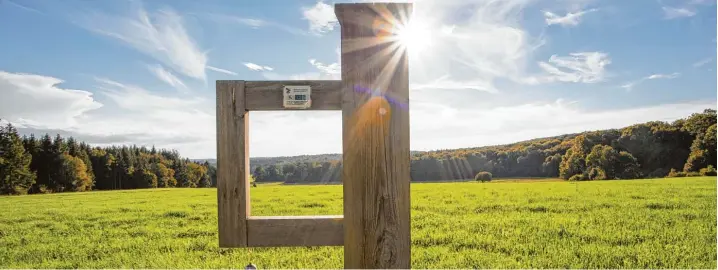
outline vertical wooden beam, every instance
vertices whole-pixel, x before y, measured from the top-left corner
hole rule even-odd
[[[410,199],[409,192],[410,176],[409,163],[410,159],[408,65],[406,48],[397,41],[396,34],[390,29],[407,24],[413,5],[405,3],[363,3],[359,4],[335,4],[335,12],[341,25],[341,55],[343,98],[343,141],[344,241],[345,268],[357,269],[376,268],[410,268]]]
[[[248,136],[248,113],[245,106],[245,81],[216,81],[217,109],[217,183],[219,247],[247,247],[247,219],[250,214],[250,202],[248,174],[249,167]]]

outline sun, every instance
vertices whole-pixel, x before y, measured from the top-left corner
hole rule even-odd
[[[420,20],[413,19],[406,25],[398,26],[397,33],[397,37],[402,46],[406,48],[410,54],[417,54],[425,51],[431,47],[433,39],[432,34],[429,27],[425,23]]]

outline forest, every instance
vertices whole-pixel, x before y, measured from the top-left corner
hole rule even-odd
[[[20,137],[16,129],[10,124],[0,128],[0,194],[27,194],[78,191],[172,187],[211,187],[216,169],[208,163],[192,162],[188,159],[181,157],[177,151],[133,146],[92,147],[84,142],[78,142],[73,137],[65,138],[58,135],[53,138],[46,134],[38,140],[34,135]]]
[[[536,139],[505,145],[420,152],[412,150],[411,180],[417,182],[473,179],[477,173],[485,171],[498,178],[523,177],[559,177],[570,181],[647,178],[694,175],[716,175],[716,111],[711,108],[670,123],[659,121],[637,124],[619,129],[601,130]],[[182,158],[176,150],[159,149],[125,145],[121,146],[97,147],[58,135],[53,138],[47,133],[38,140],[34,135],[20,136],[12,124],[0,128],[0,194],[15,194],[167,187],[213,187],[216,182],[216,167],[206,160],[200,161]],[[310,183],[341,183],[341,154],[324,154],[326,155],[251,159],[253,180],[260,182]]]
[[[495,177],[505,178],[522,177],[558,177],[568,180],[591,180],[653,178],[671,176],[702,175],[715,175],[716,159],[716,110],[707,109],[702,112],[671,122],[655,121],[633,125],[618,129],[601,130],[536,139],[505,145],[458,149],[451,149],[412,153],[411,170],[411,180],[417,182],[473,179],[478,172],[487,171]],[[341,159],[330,161],[275,161],[267,165],[253,166],[253,177],[259,182],[283,181],[289,183],[324,183],[341,182]]]

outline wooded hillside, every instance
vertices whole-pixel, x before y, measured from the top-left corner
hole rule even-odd
[[[559,177],[569,180],[590,180],[664,177],[673,171],[673,175],[679,176],[683,173],[694,174],[713,174],[716,163],[716,110],[707,109],[700,113],[696,113],[672,123],[657,121],[633,125],[619,129],[593,131],[532,140],[505,145],[459,149],[452,149],[413,153],[411,165],[411,181],[429,181],[471,179],[480,171],[489,171],[495,177]],[[255,167],[253,173],[256,181],[283,181],[291,183],[318,183],[341,182],[341,159],[322,162],[294,162],[288,161]]]

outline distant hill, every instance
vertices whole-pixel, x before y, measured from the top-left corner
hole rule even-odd
[[[256,157],[250,158],[250,166],[252,170],[259,166],[280,165],[288,163],[304,163],[325,162],[340,161],[342,158],[342,154],[335,153],[333,154],[326,154],[306,155],[290,156],[268,157]],[[192,159],[192,161],[199,162],[203,162],[207,161],[210,165],[216,166],[216,159]],[[412,154],[416,154],[423,153],[423,151],[411,151]]]
[[[250,167],[254,170],[257,166],[261,166],[278,165],[286,163],[313,162],[327,162],[341,160],[342,156],[341,154],[318,154],[316,155],[307,155],[291,156],[269,157],[256,157],[250,158]],[[216,159],[195,159],[192,161],[198,161],[202,162],[207,161],[212,165],[216,166]]]
[[[712,174],[716,165],[716,110],[708,109],[701,113],[695,113],[686,118],[671,122],[654,121],[616,129],[598,130],[533,139],[501,145],[411,152],[411,181],[437,181],[471,179],[480,171],[490,172],[495,177],[557,177],[576,180],[622,179],[642,177],[666,177],[669,173],[678,174],[699,173]],[[258,182],[283,181],[289,183],[332,183],[341,182],[342,154],[321,154],[277,157],[258,157],[250,159],[251,172]],[[209,159],[210,164],[216,164],[216,160]]]
[[[591,131],[539,138],[501,145],[425,151],[412,151],[411,164],[411,181],[438,181],[472,179],[478,172],[487,171],[495,177],[558,177],[569,180],[629,179],[643,177],[664,177],[669,175],[702,174],[715,174],[716,160],[716,110],[709,109],[672,122],[655,121],[628,126],[623,128]],[[265,158],[251,158],[252,173],[257,181],[282,181],[290,183],[324,183],[341,182],[342,163],[340,154]]]
[[[335,153],[331,154],[322,154],[308,155],[288,156],[266,157],[254,157],[250,158],[250,166],[253,170],[258,166],[279,165],[287,163],[296,163],[305,162],[309,163],[318,162],[325,162],[340,161],[342,158],[342,154]],[[538,138],[506,144],[464,148],[450,149],[441,149],[425,151],[411,151],[411,156],[419,156],[427,153],[449,151],[462,151],[471,150],[478,151],[483,149],[487,149],[499,147],[509,147],[522,144],[556,139],[561,140],[570,139],[580,134],[578,133],[548,137]],[[216,166],[217,160],[215,159],[191,159],[191,161],[198,162],[203,162],[207,161],[210,165]]]

